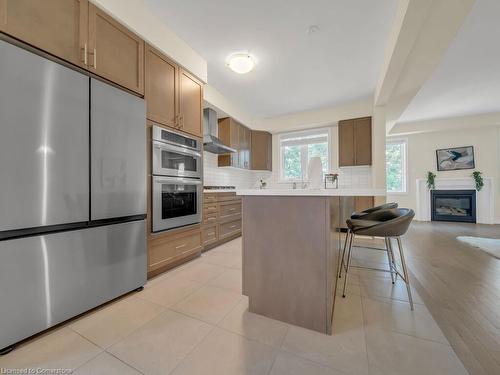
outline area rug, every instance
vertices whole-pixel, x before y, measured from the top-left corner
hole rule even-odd
[[[483,251],[496,258],[500,260],[500,239],[488,238],[477,237],[465,236],[458,236],[457,239]]]

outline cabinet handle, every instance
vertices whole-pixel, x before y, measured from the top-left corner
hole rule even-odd
[[[87,43],[85,43],[83,49],[82,47],[83,53],[83,62],[86,67],[88,64],[87,47]]]
[[[179,249],[184,247],[187,245],[185,244],[181,244],[183,245],[179,245],[175,247],[175,249]]]
[[[234,225],[230,226],[230,229],[232,229],[236,227],[238,225]]]
[[[236,209],[237,208],[232,208],[228,211],[235,211]]]
[[[92,67],[95,69],[96,69],[96,48],[94,48],[93,51],[92,56],[93,54],[93,65],[89,65]]]

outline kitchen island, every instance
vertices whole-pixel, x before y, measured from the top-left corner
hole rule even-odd
[[[324,189],[316,190],[256,189],[254,190],[238,190],[237,194],[242,196],[243,258],[243,294],[249,297],[249,311],[292,324],[327,334],[331,334],[332,330],[338,268],[341,244],[342,213],[355,196],[385,196],[385,191],[378,189]]]

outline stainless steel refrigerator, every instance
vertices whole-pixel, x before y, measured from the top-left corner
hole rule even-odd
[[[0,350],[28,337],[141,286],[146,282],[146,153],[145,104],[143,99],[8,43],[0,39]]]

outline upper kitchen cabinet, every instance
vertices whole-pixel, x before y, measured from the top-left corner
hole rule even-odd
[[[43,1],[31,0],[0,0],[0,30],[5,33],[29,44],[76,65],[86,68],[86,47],[88,32],[88,18],[89,4],[87,0],[47,0]]]
[[[144,91],[144,41],[111,17],[86,0],[0,0],[0,30],[22,41],[64,60],[84,68],[117,84],[142,95]]]
[[[218,166],[223,167],[230,166],[240,168],[244,168],[245,159],[242,150],[242,144],[245,138],[244,129],[245,127],[234,119],[230,117],[219,119],[218,124],[218,131],[219,139],[226,145],[238,151],[237,152],[229,154],[218,155]]]
[[[241,126],[239,130],[239,149],[240,167],[246,169],[250,169],[250,162],[251,140],[251,130],[245,126]]]
[[[172,128],[177,128],[179,123],[178,120],[178,66],[154,48],[146,44],[146,90],[145,95],[147,107],[147,118],[154,122],[168,126]]]
[[[199,137],[203,137],[202,122],[202,109],[203,85],[200,81],[190,74],[153,47],[146,45],[146,87],[147,117],[152,121],[190,134]]]
[[[263,170],[272,171],[272,136],[269,132],[252,130],[251,133],[251,170]]]
[[[371,117],[364,117],[355,119],[343,120],[339,121],[338,127],[339,141],[339,167],[350,166],[364,166],[372,164],[372,129]]]
[[[203,137],[202,111],[203,91],[203,84],[188,72],[180,68],[179,71],[179,84],[180,88],[179,95],[179,129],[194,136]]]
[[[89,4],[89,27],[88,50],[88,66],[91,71],[122,86],[140,94],[144,94],[144,41],[94,5]]]

